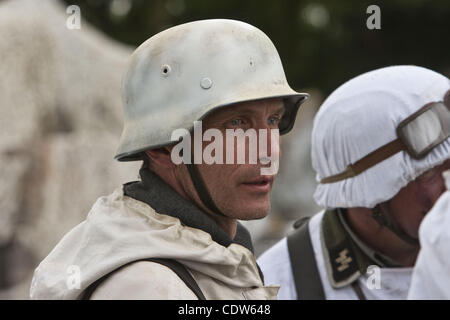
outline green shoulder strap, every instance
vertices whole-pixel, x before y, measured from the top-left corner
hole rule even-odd
[[[317,266],[314,252],[311,241],[309,229],[309,218],[302,218],[294,224],[295,231],[287,237],[288,248],[298,300],[325,300],[325,296],[322,284]]]

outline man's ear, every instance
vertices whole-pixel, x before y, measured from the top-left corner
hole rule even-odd
[[[150,159],[153,164],[166,169],[170,168],[174,168],[176,165],[172,162],[171,157],[171,149],[167,147],[161,147],[163,148],[154,149],[145,151],[145,152]]]

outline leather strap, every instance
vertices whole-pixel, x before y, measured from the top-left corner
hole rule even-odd
[[[186,165],[187,168],[195,189],[198,195],[205,206],[213,212],[222,216],[226,217],[217,207],[211,197],[208,191],[199,171],[196,165],[192,163]]]
[[[140,260],[132,261],[116,269],[100,278],[90,285],[84,292],[80,300],[89,300],[93,293],[100,284],[108,277],[119,270],[132,263],[140,261],[146,261],[158,263],[167,267],[177,274],[177,275],[186,285],[196,295],[199,300],[206,300],[206,299],[203,293],[195,280],[186,268],[186,267],[177,261],[172,259],[154,258],[149,258]]]
[[[325,300],[325,296],[316,261],[309,230],[309,224],[305,218],[302,225],[297,224],[293,225],[299,227],[294,232],[287,237],[288,248],[297,295],[297,300]]]
[[[194,161],[194,152],[195,151],[191,150],[191,159],[190,163],[186,164],[187,169],[190,176],[195,189],[200,199],[207,208],[213,212],[224,217],[226,217],[217,207],[214,202],[210,194]]]
[[[359,300],[367,300],[358,282],[358,279],[351,284],[352,288],[356,294]]]
[[[319,182],[323,184],[332,183],[356,176],[384,160],[401,151],[406,150],[406,146],[404,144],[400,139],[396,139],[375,150],[353,164],[348,165],[345,171],[341,172],[341,173],[324,178]]]
[[[385,211],[381,208],[380,203],[372,209],[372,218],[381,226],[386,227],[396,235],[402,240],[407,243],[415,247],[420,247],[420,243],[418,239],[415,239],[406,234],[400,227],[393,217],[391,213]]]

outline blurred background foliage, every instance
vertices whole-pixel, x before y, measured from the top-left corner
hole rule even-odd
[[[450,71],[448,56],[450,46],[447,33],[450,29],[450,0],[396,0],[380,2],[357,0],[338,1],[334,0],[315,1],[311,0],[285,0],[279,1],[269,0],[247,1],[239,0],[217,1],[195,0],[93,0],[83,1],[65,0],[66,4],[76,4],[80,6],[82,15],[85,19],[111,37],[119,41],[133,46],[137,46],[151,36],[171,26],[199,19],[224,18],[241,20],[254,25],[262,30],[272,39],[280,53],[290,84],[295,88],[317,87],[326,95],[346,80],[369,70],[393,64],[412,64],[424,66],[448,75]],[[369,30],[366,26],[366,21],[370,14],[366,13],[367,6],[377,4],[381,9],[381,30]]]

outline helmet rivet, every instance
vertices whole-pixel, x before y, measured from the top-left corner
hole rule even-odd
[[[171,71],[171,67],[168,65],[166,64],[162,66],[161,69],[161,73],[163,76],[167,76],[170,72]]]
[[[200,85],[203,89],[207,89],[211,88],[212,84],[212,80],[210,78],[206,77],[202,79],[201,78]]]

